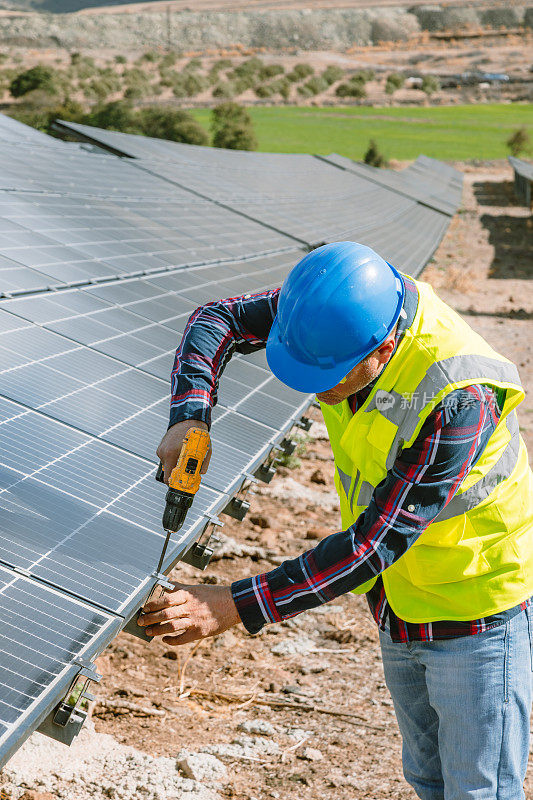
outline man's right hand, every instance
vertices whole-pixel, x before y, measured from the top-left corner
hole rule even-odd
[[[163,466],[164,471],[165,483],[168,484],[172,471],[176,465],[180,453],[184,438],[188,430],[195,427],[208,431],[208,426],[203,421],[195,420],[185,420],[175,424],[166,432],[159,445],[156,452]],[[211,445],[201,467],[201,475],[206,473],[211,456]]]

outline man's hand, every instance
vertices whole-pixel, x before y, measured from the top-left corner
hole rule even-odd
[[[196,427],[208,431],[208,426],[203,421],[195,420],[184,420],[173,425],[165,434],[158,447],[156,452],[163,466],[165,479],[165,483],[168,484],[172,471],[176,465],[181,449],[185,435],[189,429]],[[201,474],[205,474],[207,470],[211,456],[211,446],[202,464]]]
[[[174,588],[156,600],[152,600],[147,603],[138,619],[138,624],[144,627],[148,636],[162,636],[165,643],[172,645],[181,645],[218,634],[241,622],[229,587],[206,585],[189,585],[174,583]]]

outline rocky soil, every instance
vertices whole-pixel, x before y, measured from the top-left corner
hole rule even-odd
[[[266,800],[273,797],[288,800],[415,800],[401,774],[399,734],[383,677],[375,629],[363,598],[350,595],[250,637],[239,627],[213,640],[176,650],[159,643],[146,644],[126,635],[119,636],[98,661],[103,677],[93,715],[94,723],[70,750],[35,734],[0,775],[2,800],[94,800],[108,797],[117,800],[222,800]],[[531,359],[533,300],[531,256],[531,215],[513,199],[510,170],[505,163],[459,164],[465,173],[464,204],[423,276],[490,342],[518,364],[528,395],[519,415],[523,433],[533,453],[533,367]],[[183,564],[173,575],[183,581],[221,583],[270,569],[284,557],[295,556],[340,525],[333,489],[331,453],[319,412],[313,410],[314,423],[299,465],[281,467],[271,486],[264,486],[252,497],[252,509],[243,524],[227,519],[224,546],[205,574]],[[533,797],[533,767],[527,777],[526,796]]]

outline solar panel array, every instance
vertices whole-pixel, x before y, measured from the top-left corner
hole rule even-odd
[[[335,164],[315,157],[225,152],[94,130],[89,138],[123,153],[127,142],[129,159],[82,144],[64,143],[0,116],[0,605],[4,627],[0,651],[0,760],[1,764],[58,704],[83,662],[99,653],[134,614],[151,587],[164,536],[161,525],[165,488],[154,481],[155,449],[168,424],[168,379],[176,347],[192,310],[207,301],[277,286],[312,243],[355,237],[375,246],[401,267],[416,274],[438,243],[450,219],[452,175],[424,163],[421,185],[410,174],[398,190],[398,178],[382,172],[368,181],[351,162]],[[213,415],[211,464],[182,530],[173,539],[162,569],[167,573],[265,460],[310,404],[310,398],[280,383],[269,371],[263,352],[234,356],[225,370]],[[398,235],[395,258],[391,230]],[[410,252],[407,265],[399,255]]]

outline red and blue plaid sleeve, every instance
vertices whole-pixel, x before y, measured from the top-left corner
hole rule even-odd
[[[191,419],[201,420],[210,425],[212,407],[216,404],[218,381],[227,362],[235,350],[246,353],[265,347],[276,312],[279,292],[278,288],[255,294],[249,294],[208,303],[196,309],[189,319],[180,344],[177,350],[171,375],[171,398],[169,427],[182,420]]]
[[[403,555],[450,500],[483,451],[498,421],[500,412],[491,387],[473,385],[453,392],[429,415],[413,445],[402,451],[384,480],[377,487],[367,508],[347,530],[329,535],[313,549],[269,572],[232,583],[232,594],[242,621],[250,633],[256,633],[267,623],[279,621],[332,600],[378,575]]]

